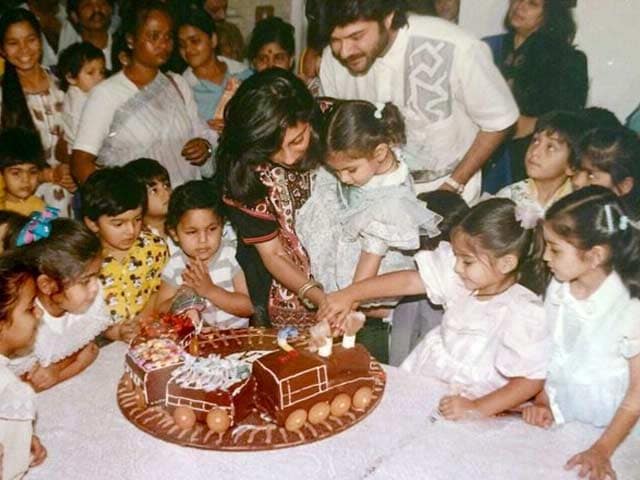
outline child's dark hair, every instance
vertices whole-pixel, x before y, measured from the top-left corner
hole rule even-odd
[[[329,152],[346,152],[353,157],[368,157],[378,145],[385,143],[391,146],[398,146],[404,144],[406,140],[404,120],[398,108],[391,103],[386,103],[381,109],[372,103],[365,101],[338,101],[327,118],[326,139],[326,144]]]
[[[23,164],[31,164],[36,165],[39,169],[43,169],[47,167],[44,150],[42,144],[41,139],[37,131],[21,127],[13,127],[4,129],[0,131],[0,170],[13,166]]]
[[[157,182],[170,185],[170,178],[167,169],[156,160],[147,158],[141,158],[128,162],[124,167],[125,172],[135,178],[146,186],[153,186],[153,184]]]
[[[492,198],[476,204],[452,231],[451,236],[461,231],[465,233],[484,250],[491,252],[496,259],[513,253],[518,259],[518,265],[516,271],[519,283],[537,294],[541,294],[545,291],[549,278],[548,268],[543,260],[544,250],[544,243],[541,226],[533,228],[524,228],[516,215],[516,205],[512,200],[503,198]]]
[[[602,107],[593,106],[593,107],[584,108],[579,113],[589,124],[590,128],[619,128],[624,126],[612,111]]]
[[[122,167],[113,167],[96,170],[80,188],[82,216],[94,221],[98,220],[100,216],[116,216],[128,211],[142,207],[144,214],[147,204],[147,196],[146,187]]]
[[[247,50],[247,59],[251,62],[255,59],[262,47],[270,43],[275,43],[282,47],[292,58],[295,54],[295,50],[294,27],[290,24],[278,17],[272,17],[259,21],[254,27]]]
[[[626,127],[611,129],[603,128],[590,130],[582,139],[579,145],[577,161],[575,167],[579,169],[586,164],[595,169],[609,174],[614,184],[619,185],[628,178],[633,179],[633,186],[627,194],[621,197],[621,201],[627,210],[627,214],[635,219],[640,218],[640,139],[634,132]]]
[[[6,210],[0,210],[0,227],[5,226],[3,235],[0,239],[1,251],[6,252],[15,248],[16,248],[17,238],[22,228],[26,225],[30,218],[15,212]]]
[[[566,144],[569,150],[568,166],[573,166],[576,160],[580,140],[590,128],[588,120],[581,114],[574,112],[556,110],[543,115],[537,120],[534,134],[544,132],[551,134],[556,134],[562,142]]]
[[[82,222],[65,218],[57,218],[50,223],[50,236],[20,248],[19,252],[23,254],[25,261],[31,265],[41,274],[45,274],[63,286],[77,279],[85,270],[88,264],[96,258],[101,253],[101,244],[99,238],[86,227]]]
[[[166,221],[166,228],[175,230],[183,215],[189,210],[202,209],[210,210],[223,222],[224,216],[220,197],[217,193],[213,182],[205,180],[194,180],[186,183],[176,188],[172,193],[169,203]]]
[[[317,165],[322,155],[322,148],[319,137],[321,114],[313,97],[301,79],[291,72],[275,68],[254,74],[242,83],[225,108],[225,127],[220,137],[216,155],[218,171],[217,178],[223,185],[224,193],[234,200],[253,205],[267,195],[267,189],[260,180],[256,169],[269,162],[271,158],[281,147],[287,128],[302,122],[308,122],[311,127],[311,141],[304,157],[294,168],[301,171],[309,171]]]
[[[15,306],[21,289],[29,279],[35,279],[36,272],[34,268],[29,265],[23,260],[21,255],[13,254],[4,254],[0,256],[0,329],[9,321],[8,317]]]
[[[609,271],[614,270],[620,277],[633,298],[640,298],[640,233],[636,227],[630,224],[619,198],[609,189],[594,185],[578,190],[559,200],[550,207],[545,216],[545,225],[580,250],[588,250],[599,245],[609,246],[611,256],[603,267]]]
[[[437,225],[440,232],[438,236],[431,238],[427,236],[421,236],[420,241],[422,250],[434,250],[441,241],[450,241],[450,234],[452,230],[464,217],[469,212],[470,208],[462,197],[458,194],[450,191],[442,190],[433,190],[435,191],[425,192],[418,195],[419,200],[425,202],[428,209],[441,216],[443,220]]]
[[[5,64],[5,70],[0,82],[0,88],[3,93],[2,97],[2,107],[0,117],[0,128],[17,127],[23,127],[30,130],[36,131],[35,125],[28,107],[25,95],[19,80],[18,74],[14,65],[7,61]],[[27,22],[33,29],[39,39],[42,33],[40,24],[35,15],[30,11],[23,8],[15,8],[7,11],[0,17],[0,46],[4,47],[5,36],[10,27],[15,24],[23,22]]]
[[[73,78],[77,78],[85,64],[94,60],[105,59],[104,53],[98,48],[89,42],[84,41],[82,42],[77,42],[64,49],[60,54],[57,67],[60,80],[60,86],[63,91],[67,91],[70,85],[67,77]]]

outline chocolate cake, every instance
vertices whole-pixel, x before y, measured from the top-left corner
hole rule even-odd
[[[220,450],[255,450],[287,447],[325,438],[349,427],[366,416],[379,403],[384,387],[384,372],[361,344],[349,349],[335,344],[331,356],[325,358],[306,350],[306,338],[290,338],[285,350],[281,349],[276,330],[251,328],[232,330],[217,330],[206,328],[196,335],[193,331],[177,339],[173,333],[170,337],[150,338],[143,336],[133,341],[125,360],[125,373],[118,387],[118,401],[123,414],[139,428],[161,439],[187,446]]]

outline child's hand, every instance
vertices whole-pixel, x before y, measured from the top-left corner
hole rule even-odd
[[[319,306],[317,318],[319,322],[329,322],[337,331],[343,331],[344,323],[347,315],[353,310],[357,309],[357,304],[343,291],[338,291],[333,293],[326,295],[324,300]]]
[[[543,428],[548,428],[552,426],[554,419],[553,415],[549,407],[540,405],[532,405],[524,408],[522,412],[522,418],[526,423]]]
[[[468,416],[470,412],[474,412],[476,410],[475,403],[471,400],[460,395],[453,395],[449,396],[446,396],[441,399],[439,403],[439,412],[448,420],[461,420]]]
[[[39,465],[46,459],[47,455],[47,451],[45,447],[41,443],[39,439],[36,435],[33,435],[31,441],[31,450],[30,448],[31,456],[30,467],[34,467]]]
[[[118,335],[120,339],[126,343],[130,343],[140,332],[140,326],[139,319],[136,317],[123,321],[119,326],[119,330]]]
[[[208,298],[211,294],[211,292],[215,287],[208,270],[201,261],[190,261],[186,268],[182,274],[184,285],[190,288],[202,297]]]
[[[211,119],[207,121],[207,123],[210,128],[218,133],[222,132],[224,128],[224,119],[222,118],[214,118],[216,119]]]
[[[28,373],[27,377],[28,381],[33,385],[34,389],[38,392],[49,388],[58,383],[60,380],[58,376],[58,370],[54,364],[47,367],[42,367],[39,363]]]
[[[73,193],[77,188],[77,186],[71,174],[70,167],[68,164],[62,163],[53,168],[52,174],[53,182],[51,182],[61,186]]]
[[[570,470],[579,465],[580,467],[578,474],[580,478],[584,478],[588,476],[589,480],[603,480],[607,479],[614,480],[618,477],[612,467],[609,456],[595,445],[585,451],[577,454],[570,458],[565,467],[566,470]]]

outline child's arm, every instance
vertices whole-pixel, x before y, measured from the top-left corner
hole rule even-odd
[[[91,342],[80,351],[62,360],[52,364],[47,367],[37,366],[28,374],[27,379],[37,392],[45,390],[74,376],[81,372],[94,361],[98,354],[99,349],[95,343]]]
[[[376,276],[379,270],[383,256],[377,255],[369,252],[361,251],[358,263],[353,278],[353,283],[359,282],[359,281]]]
[[[483,417],[489,417],[519,406],[532,398],[542,390],[544,384],[544,380],[535,380],[522,377],[516,377],[509,380],[507,384],[491,393],[475,400],[471,400],[460,395],[448,396],[444,397],[440,400],[439,409],[445,418],[449,420],[462,420],[467,412],[476,412]]]
[[[346,316],[352,309],[355,303],[382,298],[389,298],[421,294],[425,294],[425,288],[419,273],[415,271],[398,271],[360,281],[344,289],[328,295],[320,307],[318,314],[318,321],[328,321],[339,328],[343,323]]]
[[[176,294],[178,291],[177,287],[162,280],[160,287],[155,300],[155,310],[161,313],[168,312],[174,299]]]
[[[33,435],[31,439],[31,448],[30,446],[31,454],[31,459],[29,467],[34,467],[39,465],[43,463],[47,456],[47,450],[42,444],[37,436]]]
[[[592,475],[588,478],[604,479],[608,477],[615,478],[610,459],[612,455],[636,424],[640,416],[640,354],[629,359],[630,375],[630,382],[625,398],[618,408],[612,421],[597,441],[587,450],[577,454],[570,458],[565,466],[568,470],[580,465],[580,476],[585,476],[589,473]]]
[[[184,285],[190,287],[200,296],[206,298],[214,305],[218,308],[232,315],[245,318],[250,317],[253,313],[253,307],[249,297],[245,279],[242,273],[237,274],[233,280],[234,284],[234,288],[239,287],[241,291],[230,292],[214,284],[207,268],[202,262],[190,262],[182,275],[184,281]]]

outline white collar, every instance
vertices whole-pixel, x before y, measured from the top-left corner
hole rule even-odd
[[[364,189],[371,189],[389,186],[395,186],[403,184],[409,175],[409,170],[406,164],[401,159],[399,155],[394,151],[398,165],[394,170],[383,174],[373,176],[366,184],[360,187]]]
[[[621,278],[616,272],[611,272],[594,293],[584,300],[576,299],[571,292],[569,282],[562,283],[550,300],[555,303],[559,304],[564,303],[571,306],[580,314],[586,317],[599,317],[615,310],[617,305],[625,305],[630,299],[630,295]]]

